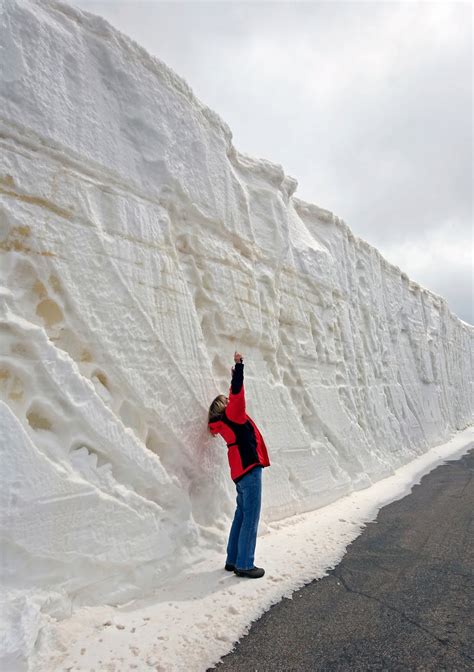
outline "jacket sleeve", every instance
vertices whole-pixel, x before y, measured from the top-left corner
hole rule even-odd
[[[235,363],[229,394],[229,402],[226,408],[225,413],[230,420],[240,424],[246,423],[246,415],[245,396],[243,380],[244,378],[244,366],[243,362]]]

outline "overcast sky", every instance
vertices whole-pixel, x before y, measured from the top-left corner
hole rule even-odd
[[[472,163],[473,159],[472,103],[472,6],[470,2],[224,2],[183,2],[74,0],[75,5],[102,16],[170,66],[189,83],[198,98],[220,114],[231,128],[237,150],[282,164],[284,171],[298,179],[298,196],[340,215],[357,235],[367,240],[414,280],[448,299],[452,312],[474,325],[473,283]]]

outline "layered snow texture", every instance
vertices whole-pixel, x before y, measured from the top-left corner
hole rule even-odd
[[[229,477],[224,443],[207,434],[207,409],[215,395],[228,389],[233,351],[237,348],[245,353],[248,409],[265,436],[273,466],[265,471],[263,523],[311,510],[380,479],[472,422],[472,329],[451,313],[445,301],[414,283],[330,212],[295,199],[296,182],[278,166],[237,153],[228,128],[217,115],[197,100],[185,81],[101,19],[55,1],[5,0],[1,3],[0,40],[2,45],[0,157],[1,339],[0,366],[3,568],[11,618],[35,620],[41,610],[64,617],[74,605],[122,602],[148,591],[195,560],[205,549],[222,547],[233,507],[234,487]]]

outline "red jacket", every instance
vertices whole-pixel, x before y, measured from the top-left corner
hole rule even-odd
[[[257,466],[265,467],[270,465],[267,449],[263,438],[258,428],[252,419],[246,414],[244,385],[243,384],[243,363],[237,363],[234,369],[229,396],[229,401],[222,417],[208,424],[212,434],[220,434],[226,442],[228,447],[228,457],[231,473],[231,477],[236,483],[244,475]]]

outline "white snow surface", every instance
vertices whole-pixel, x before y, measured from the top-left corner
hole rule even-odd
[[[166,66],[99,18],[52,0],[0,0],[0,389],[3,618],[9,623],[2,645],[3,663],[7,671],[54,669],[68,630],[117,605],[146,599],[165,622],[176,601],[204,600],[211,614],[214,595],[237,623],[230,635],[225,622],[211,655],[187,661],[197,669],[219,658],[260,610],[303,582],[320,575],[337,560],[368,514],[355,518],[349,533],[341,532],[330,516],[309,544],[320,560],[279,581],[269,573],[258,590],[221,573],[234,496],[223,442],[207,435],[207,408],[216,394],[227,391],[234,348],[244,352],[248,410],[263,432],[273,465],[264,471],[264,501],[257,558],[272,557],[272,545],[298,544],[284,535],[304,524],[374,490],[370,487],[472,424],[473,328],[454,316],[442,298],[414,283],[332,213],[295,198],[296,181],[276,165],[239,154],[226,123],[196,99],[188,85]],[[154,669],[177,669],[172,635]],[[200,651],[209,641],[209,629],[193,630],[188,647]],[[129,623],[136,607],[113,611]],[[254,599],[248,611],[238,600]],[[108,625],[107,637],[121,630]],[[221,596],[221,580],[231,591]]]
[[[30,660],[31,670],[59,672],[69,670],[118,672],[130,669],[160,672],[203,672],[219,661],[248,630],[250,623],[283,597],[292,599],[292,592],[311,580],[321,578],[342,559],[348,544],[358,536],[366,523],[374,520],[380,507],[409,493],[413,484],[419,482],[422,476],[449,458],[458,458],[474,445],[474,428],[468,428],[443,445],[434,448],[397,470],[394,474],[365,489],[354,492],[320,509],[269,524],[269,533],[259,539],[259,554],[263,557],[267,573],[264,579],[257,581],[242,580],[222,570],[222,558],[216,552],[207,554],[186,571],[143,598],[120,606],[83,607],[71,618],[57,622],[52,619],[42,630],[42,645]]]

